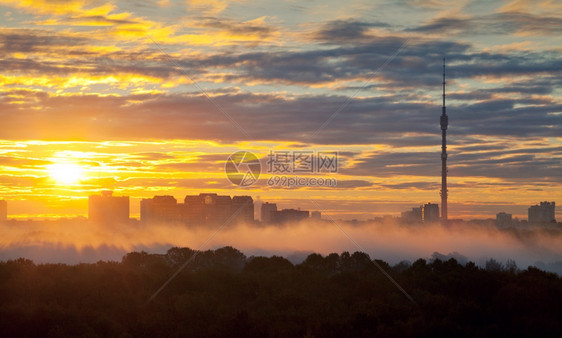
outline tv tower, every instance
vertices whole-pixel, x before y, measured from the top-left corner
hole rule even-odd
[[[442,100],[443,98],[442,110],[442,114],[440,117],[440,123],[442,134],[442,150],[441,154],[442,170],[441,177],[442,175],[441,198],[441,218],[442,224],[446,224],[448,216],[447,211],[447,199],[448,195],[447,184],[447,171],[446,132],[448,125],[448,117],[446,113],[445,96],[446,98],[445,89],[445,58],[443,58],[443,80],[442,84],[443,88]]]

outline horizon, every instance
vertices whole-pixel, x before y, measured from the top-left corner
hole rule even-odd
[[[88,210],[81,214],[54,214],[46,215],[36,214],[32,215],[20,214],[10,214],[10,203],[8,203],[7,212],[7,221],[12,220],[32,220],[39,221],[43,220],[74,219],[88,219]],[[171,196],[175,198],[179,204],[183,204],[183,198],[178,198],[173,195],[155,195],[140,199],[134,197],[132,202],[130,196],[122,196],[129,197],[129,208],[133,211],[129,213],[129,219],[134,220],[141,220],[140,205],[141,199],[151,199],[157,196]],[[371,213],[371,218],[364,217],[358,218],[351,216],[347,218],[337,218],[338,220],[349,221],[355,220],[362,221],[371,221],[382,217],[389,216],[395,218],[402,218],[401,213],[412,209],[402,209],[394,213],[382,212],[375,214]],[[260,221],[261,219],[259,207],[266,202],[279,204],[274,200],[268,200],[256,199],[251,195],[233,195],[230,197],[237,196],[250,196],[254,200],[253,204],[255,209],[254,218],[255,221]],[[465,219],[460,217],[448,218],[451,221],[491,220],[495,219],[497,214],[506,211],[502,210],[495,214],[484,217],[473,217]],[[303,208],[298,205],[289,204],[285,202],[278,205],[279,209],[293,209],[313,211],[322,211],[317,210],[318,205],[311,205],[317,208]],[[513,216],[514,220],[524,221],[528,221],[528,214],[514,214],[507,212]],[[554,203],[557,201],[541,201],[527,206],[520,206],[520,208],[527,208],[538,205],[543,202]],[[90,195],[84,198],[86,205],[90,196],[98,196],[104,191],[114,191],[108,190],[102,190],[98,194]],[[194,195],[205,194],[211,194],[215,192],[199,192]],[[413,206],[412,208],[422,207],[424,203]],[[336,218],[334,214],[329,214],[329,218]],[[427,202],[431,204],[435,204],[439,207],[438,203]]]

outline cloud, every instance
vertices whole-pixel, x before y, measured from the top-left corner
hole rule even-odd
[[[503,13],[523,12],[539,14],[537,13],[555,13],[561,9],[562,9],[562,5],[554,1],[544,0],[539,1],[523,0],[513,0],[501,7],[496,10],[496,12]]]
[[[448,167],[449,177],[476,177],[501,178],[510,181],[525,180],[530,183],[539,181],[554,182],[560,182],[562,178],[562,156],[560,147],[553,148],[530,149],[514,149],[508,148],[492,151],[482,151],[483,149],[471,149],[462,151],[449,150]],[[341,170],[344,175],[367,175],[372,174],[382,177],[392,177],[397,175],[438,177],[440,170],[440,153],[437,149],[432,152],[389,152],[375,153],[369,156],[356,158],[354,167]]]
[[[235,37],[245,37],[254,36],[262,40],[268,39],[275,35],[276,30],[273,26],[267,25],[265,21],[266,17],[263,17],[252,20],[241,22],[230,19],[209,16],[197,18],[193,24],[196,27],[202,27],[214,29],[225,32],[228,35]]]
[[[411,41],[384,69],[379,69],[406,40],[400,37],[374,37],[367,43],[304,51],[268,51],[233,53],[194,54],[185,56],[172,56],[173,63],[155,47],[117,50],[102,45],[98,49],[81,47],[89,42],[83,34],[70,38],[46,31],[20,31],[3,31],[2,38],[10,53],[42,53],[49,52],[51,57],[48,61],[33,57],[22,58],[6,56],[2,61],[2,66],[13,74],[21,75],[20,83],[45,84],[67,88],[78,83],[114,85],[126,90],[165,90],[191,83],[185,75],[198,82],[225,82],[238,85],[257,84],[265,85],[282,84],[305,87],[312,86],[334,87],[338,89],[358,90],[362,93],[383,92],[403,92],[406,99],[411,98],[413,88],[431,89],[438,86],[441,56],[445,55],[455,65],[448,68],[449,77],[454,80],[490,78],[535,77],[534,81],[540,81],[537,75],[554,77],[562,67],[562,60],[557,52],[551,51],[522,53],[515,51],[501,53],[473,52],[469,44],[432,40]],[[209,25],[227,26],[226,30],[247,29],[230,27],[235,23],[213,18]],[[263,31],[254,34],[270,34],[268,28]],[[37,78],[37,74],[50,77],[46,79]],[[250,26],[252,32],[256,27]]]
[[[405,183],[389,184],[382,184],[383,187],[393,189],[402,190],[400,189],[411,190],[415,189],[420,190],[427,190],[438,191],[440,188],[440,184],[436,182],[403,182]]]
[[[349,44],[376,39],[376,36],[369,34],[369,30],[372,28],[382,27],[387,28],[391,26],[389,24],[381,22],[363,22],[349,19],[347,20],[338,20],[327,22],[317,31],[311,35],[313,40],[331,44],[335,43],[342,44]]]
[[[3,0],[2,2],[6,5],[21,9],[25,11],[37,14],[65,15],[70,14],[83,13],[86,7],[90,7],[94,2],[90,0],[69,0],[71,1],[61,0]],[[113,7],[110,3],[103,6],[93,8],[92,11],[97,12],[102,11],[106,12],[111,10]]]
[[[439,106],[437,102],[421,103],[402,102],[401,95],[350,99],[345,110],[339,113],[323,131],[315,135],[315,131],[347,100],[345,96],[305,95],[284,98],[274,94],[225,93],[215,95],[212,101],[225,109],[234,120],[248,132],[249,137],[236,128],[216,106],[201,94],[149,94],[118,96],[80,95],[56,96],[38,92],[29,92],[18,90],[12,95],[8,90],[0,101],[4,125],[11,126],[0,131],[0,136],[7,139],[36,137],[39,131],[45,139],[58,139],[70,137],[86,140],[142,139],[146,137],[164,139],[194,139],[219,140],[223,142],[246,140],[268,140],[317,143],[322,144],[386,144],[395,146],[438,145],[440,140],[438,125]],[[562,106],[547,99],[492,99],[449,107],[451,142],[457,142],[474,134],[510,137],[558,137],[556,126],[561,124],[561,117],[555,113],[561,110]]]
[[[47,165],[52,164],[52,161],[40,159],[27,158],[8,156],[0,156],[0,166],[5,166],[3,167],[10,166],[8,167],[26,168],[38,166],[43,166]]]
[[[466,18],[445,18],[442,17],[433,19],[426,23],[420,26],[408,29],[406,30],[412,32],[435,33],[454,33],[460,31],[465,31],[473,26],[472,21]]]
[[[527,36],[558,36],[562,30],[562,17],[549,14],[536,15],[526,12],[503,12],[474,17],[461,16],[453,17],[440,17],[432,19],[419,26],[405,29],[408,32],[414,32],[430,34],[439,34],[471,36],[478,35],[509,35],[513,34]]]
[[[199,11],[210,14],[217,14],[225,10],[229,5],[227,0],[188,0],[187,2],[189,7],[194,10]]]
[[[17,176],[13,175],[0,175],[0,187],[1,187],[0,191],[5,195],[9,193],[13,193],[14,188],[18,188],[18,187],[27,189],[34,186],[40,185],[45,183],[45,177],[39,177],[27,175],[21,175],[21,174]],[[2,189],[10,187],[8,189]]]
[[[78,37],[73,34],[68,34],[57,32],[35,29],[0,28],[0,43],[2,46],[2,55],[8,55],[14,53],[29,53],[55,51],[55,50],[67,47],[81,47],[91,42],[87,39]]]

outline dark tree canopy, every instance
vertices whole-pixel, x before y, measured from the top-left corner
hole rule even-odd
[[[470,261],[464,266],[453,258],[444,261],[439,259],[402,262],[392,267],[380,260],[374,261],[366,254],[360,252],[323,255],[312,254],[296,266],[283,257],[247,257],[235,248],[226,247],[215,250],[198,252],[188,248],[172,248],[165,254],[134,252],[126,254],[120,262],[102,262],[76,265],[50,264],[36,265],[25,258],[0,263],[0,337],[22,336],[161,337],[167,336],[218,337],[230,336],[267,337],[433,337],[562,336],[562,279],[556,275],[531,267],[520,271],[512,260],[504,264],[491,259],[483,270]],[[380,266],[413,297],[417,304],[413,305],[375,266]],[[184,268],[151,302],[146,301],[184,264]]]

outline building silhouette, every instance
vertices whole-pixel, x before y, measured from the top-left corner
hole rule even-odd
[[[233,196],[232,200],[231,211],[233,215],[236,213],[234,221],[241,222],[250,223],[254,221],[254,207],[253,200],[251,196]]]
[[[540,202],[540,205],[535,205],[528,208],[528,222],[531,224],[552,223],[556,223],[555,216],[555,202],[550,202],[544,201],[546,202]]]
[[[261,207],[260,214],[261,220],[263,224],[281,224],[291,222],[298,222],[307,219],[311,216],[309,211],[297,209],[286,209],[278,210],[275,203],[264,202]],[[319,220],[321,217],[321,213],[318,211],[313,212],[314,218]]]
[[[321,220],[321,211],[312,211],[310,214],[310,218],[314,220]]]
[[[7,220],[7,202],[4,200],[0,200],[0,222],[8,221]]]
[[[297,209],[283,209],[278,211],[272,212],[272,223],[276,223],[280,224],[292,222],[298,222],[309,218],[310,214],[309,211]]]
[[[232,198],[229,196],[218,195],[215,193],[202,193],[198,195],[189,195],[185,197],[184,202],[186,214],[186,223],[191,224],[211,225],[218,224],[224,224],[229,220],[234,223],[239,222],[253,222],[254,218],[254,206],[252,196],[235,196]]]
[[[428,203],[423,205],[423,211],[422,209],[423,215],[423,222],[438,222],[440,219],[439,212],[439,208],[438,204],[437,204]]]
[[[504,227],[509,226],[512,224],[512,214],[508,214],[504,212],[501,212],[496,214],[496,226],[500,227]]]
[[[145,199],[141,200],[140,205],[141,222],[146,223],[158,223],[181,222],[185,219],[186,211],[183,204],[178,204],[176,199],[173,196],[166,195],[162,196],[155,196],[150,199]]]
[[[121,196],[117,197],[112,195],[113,191],[102,191],[101,195],[93,195],[89,197],[88,220],[100,223],[125,223],[129,221],[129,196]]]
[[[189,224],[200,225],[206,225],[223,224],[228,220],[232,213],[232,201],[230,196],[222,196],[215,193],[202,193],[198,195],[189,195],[185,197],[184,202],[187,214],[186,222]]]
[[[402,220],[409,223],[413,223],[422,222],[423,218],[423,214],[422,209],[423,211],[423,206],[421,206],[416,208],[416,207],[412,208],[412,210],[402,212],[401,215]]]
[[[262,222],[267,224],[273,222],[274,215],[273,214],[278,211],[277,210],[277,204],[273,203],[266,202],[262,204],[260,212],[260,218]]]
[[[187,195],[184,199],[184,203],[178,203],[176,199],[172,196],[155,196],[150,199],[143,199],[140,204],[141,210],[141,223],[182,223],[188,225],[215,225],[226,224],[227,221],[232,223],[245,222],[249,223],[254,221],[254,206],[252,197],[248,196],[234,196],[234,197],[219,195],[215,193],[202,193],[198,195]]]

